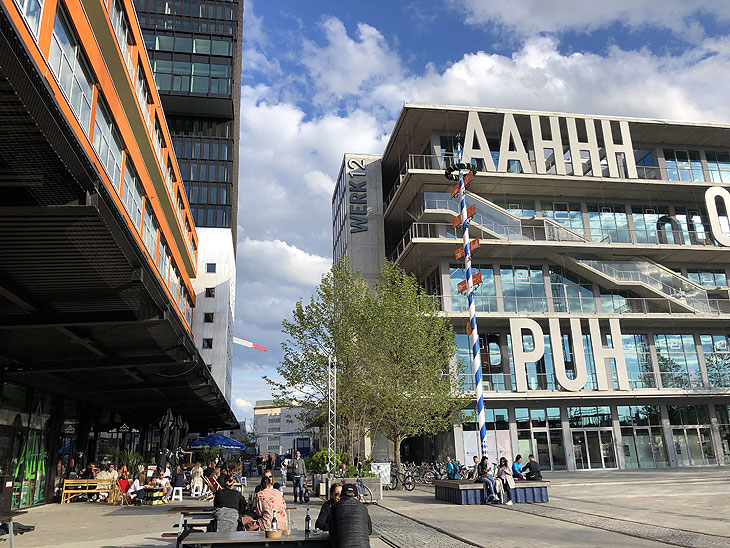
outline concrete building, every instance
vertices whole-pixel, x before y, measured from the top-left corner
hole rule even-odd
[[[192,340],[198,238],[167,125],[131,0],[2,0],[0,12],[0,170],[0,437],[0,509],[7,510],[52,501],[60,472],[115,457],[121,449],[141,452],[149,461],[176,450],[187,432],[236,426],[236,419]]]
[[[383,211],[381,253],[417,276],[426,292],[436,296],[455,327],[458,351],[452,364],[461,390],[474,394],[474,377],[467,333],[468,302],[457,286],[464,277],[463,263],[454,256],[461,245],[458,201],[450,197],[453,184],[443,173],[453,162],[457,142],[464,144],[464,161],[477,166],[477,173],[467,189],[467,204],[474,207],[469,236],[479,239],[480,247],[472,252],[472,269],[483,277],[474,294],[479,331],[490,459],[534,453],[545,470],[697,466],[730,463],[730,284],[730,126],[627,118],[430,105],[405,105],[382,157],[346,155],[332,202],[344,204],[342,219],[333,216],[334,259],[347,254],[355,267],[370,273],[376,260],[358,250],[372,246],[377,217],[369,218],[362,201],[371,199],[369,177],[382,179]],[[478,450],[474,407],[464,410],[465,420],[454,425],[452,453],[465,462]],[[430,460],[428,453],[410,457]]]
[[[199,235],[198,271],[202,275],[192,282],[201,308],[193,329],[195,341],[218,386],[230,402],[232,367],[232,345],[236,274],[235,251],[237,226],[239,138],[243,0],[183,0],[179,2],[146,0],[135,0],[138,17],[157,86],[168,121],[187,196]]]
[[[298,416],[300,410],[296,407],[285,407],[276,405],[274,400],[256,400],[254,408],[254,433],[256,437],[258,455],[268,454],[283,455],[298,449],[305,457],[318,450],[314,443],[314,437],[311,431],[306,429],[304,424]]]

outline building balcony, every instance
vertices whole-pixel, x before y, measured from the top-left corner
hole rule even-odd
[[[676,200],[695,201],[697,191],[713,186],[730,184],[730,172],[704,170],[704,175],[693,180],[691,176],[685,178],[682,170],[658,166],[637,166],[637,178],[628,178],[625,166],[619,166],[619,177],[609,177],[606,166],[601,166],[601,175],[593,175],[589,165],[576,170],[571,162],[566,161],[566,175],[558,174],[554,166],[545,174],[537,173],[535,161],[529,161],[533,173],[526,173],[516,170],[509,172],[496,172],[478,171],[468,189],[476,194],[581,197],[598,195],[607,200],[645,200],[647,191],[667,192]],[[455,183],[444,176],[444,171],[454,160],[452,155],[439,156],[410,154],[400,164],[396,178],[384,200],[385,218],[399,218],[417,194],[424,191],[447,192]]]

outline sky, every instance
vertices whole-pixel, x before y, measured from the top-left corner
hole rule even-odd
[[[290,317],[297,299],[308,300],[332,260],[331,196],[344,153],[382,153],[403,103],[445,104],[730,123],[730,2],[723,0],[613,0],[607,3],[590,0],[451,0],[392,1],[245,0],[244,16],[235,329],[249,340],[269,347],[266,353],[235,345],[231,404],[239,419],[251,417],[254,401],[272,396],[262,375],[275,376],[281,357],[281,321]]]

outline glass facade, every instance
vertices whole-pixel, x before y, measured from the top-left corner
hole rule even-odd
[[[194,222],[197,227],[231,228],[235,242],[237,218],[238,121],[239,110],[237,89],[240,85],[240,26],[242,1],[168,0],[136,0],[135,4],[147,51],[153,67],[155,83],[161,95]],[[182,101],[182,97],[196,97],[195,101]]]
[[[664,441],[663,432],[661,426],[661,413],[659,405],[631,406],[624,406],[618,405],[617,410],[621,430],[622,446],[626,468],[664,468],[669,466],[669,461]]]
[[[703,386],[699,365],[699,360],[696,351],[693,334],[656,334],[654,338],[662,386],[668,388],[695,388]]]

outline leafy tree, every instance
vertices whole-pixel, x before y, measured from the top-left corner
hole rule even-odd
[[[372,312],[372,295],[361,275],[353,272],[348,259],[343,259],[324,276],[308,304],[304,304],[301,299],[295,304],[292,321],[283,320],[283,331],[286,337],[282,345],[284,358],[277,370],[283,381],[265,377],[278,404],[290,406],[294,399],[301,410],[297,417],[308,425],[327,423],[328,358],[336,358],[338,377],[338,426],[346,433],[349,448],[366,433],[367,417],[371,401],[364,392],[368,390],[365,354],[359,335]]]
[[[375,288],[375,309],[365,345],[370,353],[369,379],[373,386],[374,410],[371,426],[394,443],[396,466],[400,467],[400,449],[403,439],[425,433],[433,434],[449,429],[453,423],[454,413],[465,405],[467,399],[457,393],[455,377],[448,364],[456,351],[455,336],[447,317],[440,314],[437,304],[422,291],[415,278],[393,263],[386,261]]]

